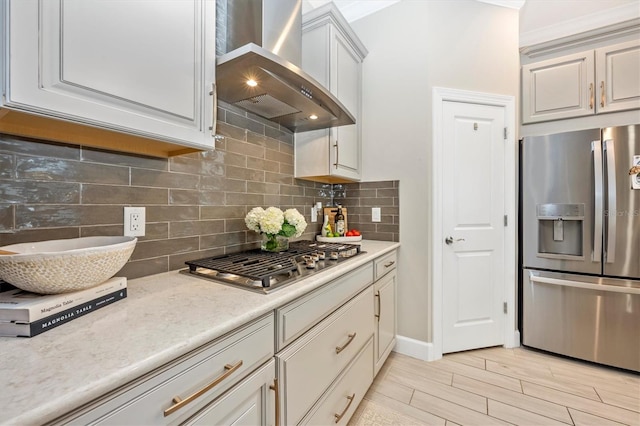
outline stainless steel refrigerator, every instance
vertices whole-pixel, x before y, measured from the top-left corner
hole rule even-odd
[[[522,144],[521,176],[522,224],[522,337],[524,345],[586,360],[640,372],[640,172],[640,124],[623,127],[596,129],[525,138]]]

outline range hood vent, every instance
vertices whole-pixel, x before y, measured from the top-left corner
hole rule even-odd
[[[354,117],[333,94],[292,62],[273,52],[281,52],[295,61],[301,57],[301,0],[218,0],[218,13],[226,15],[226,47],[234,49],[217,57],[216,73],[217,95],[220,100],[239,107],[283,126],[294,132],[301,132],[345,125],[355,124]],[[240,47],[234,48],[238,41],[250,41]],[[263,27],[247,29],[247,25]],[[251,80],[255,82],[253,86],[246,84]],[[242,29],[242,34],[237,34]]]

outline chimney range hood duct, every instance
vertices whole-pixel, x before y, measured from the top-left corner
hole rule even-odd
[[[294,132],[300,132],[354,124],[355,119],[336,97],[299,67],[301,60],[301,0],[217,0],[217,54],[216,80],[218,99],[280,124]],[[249,79],[256,83],[252,86],[248,84]]]

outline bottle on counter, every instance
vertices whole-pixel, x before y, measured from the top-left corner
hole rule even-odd
[[[335,218],[335,232],[339,234],[340,237],[344,236],[345,232],[346,232],[345,227],[345,218],[340,205],[338,205],[337,212]]]
[[[324,220],[321,232],[321,234],[324,238],[325,237],[330,233],[332,232],[331,229],[329,221],[329,215],[327,214],[324,215]]]

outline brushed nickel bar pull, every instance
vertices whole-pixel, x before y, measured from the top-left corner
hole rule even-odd
[[[348,335],[349,338],[346,344],[341,347],[336,347],[336,354],[338,354],[346,348],[353,340],[356,336],[356,332],[353,333]]]
[[[395,261],[392,261],[384,265],[385,268],[387,268],[395,264]]]
[[[617,195],[615,149],[614,140],[609,139],[604,141],[604,149],[606,153],[605,160],[607,175],[606,179],[607,183],[607,201],[605,213],[607,218],[606,225],[606,250],[605,263],[614,263],[616,254],[617,222]]]
[[[377,298],[378,311],[377,309],[378,314],[373,315],[378,319],[378,322],[380,322],[381,310],[381,298],[379,290],[377,293],[373,296]]]
[[[594,84],[592,83],[591,82],[589,86],[590,96],[590,100],[589,105],[590,109],[593,109],[594,107]]]
[[[269,388],[275,392],[275,425],[278,426],[280,425],[280,394],[279,389],[278,380],[279,379],[275,378],[273,384]]]
[[[227,378],[234,372],[243,365],[243,361],[241,360],[234,365],[227,364],[224,366],[225,372],[206,386],[184,399],[182,399],[178,396],[174,397],[172,401],[174,404],[163,412],[165,417],[171,414],[190,403],[202,395],[207,392]]]
[[[334,415],[336,419],[335,421],[336,425],[342,418],[345,415],[349,408],[355,398],[355,393],[354,393],[350,396],[345,397],[349,400],[349,401],[347,405],[344,410],[340,414],[336,413]]]
[[[605,106],[605,82],[603,81],[601,81],[601,86],[600,84],[601,92],[601,99],[600,106],[603,107]]]
[[[604,211],[603,202],[604,198],[603,177],[602,144],[600,140],[592,141],[591,146],[593,154],[594,182],[594,219],[592,262],[601,262],[602,258],[603,226],[603,215]]]
[[[336,140],[334,146],[336,149],[336,161],[334,164],[334,165],[336,169],[338,168],[339,160],[339,151],[338,140]]]
[[[212,124],[209,128],[210,131],[212,136],[215,137],[216,133],[217,117],[217,87],[216,83],[212,83],[212,87],[210,93],[209,91],[209,95],[211,95],[213,99]]]

